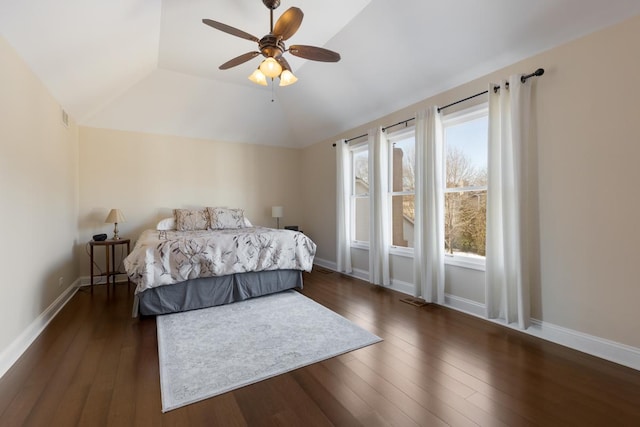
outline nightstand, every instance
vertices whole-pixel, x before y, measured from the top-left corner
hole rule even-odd
[[[90,241],[90,259],[91,291],[93,293],[94,277],[106,276],[107,280],[107,287],[109,286],[111,278],[114,277],[112,282],[115,287],[115,276],[118,274],[123,274],[123,272],[116,271],[115,260],[115,247],[119,245],[126,245],[126,255],[128,255],[130,251],[130,239],[117,239],[119,240]],[[94,276],[94,246],[104,247],[105,251],[106,267],[106,272]],[[127,285],[130,286],[130,280],[127,275]]]

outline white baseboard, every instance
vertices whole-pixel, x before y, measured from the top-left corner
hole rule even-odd
[[[314,264],[319,266],[325,268],[329,269],[333,271],[337,271],[337,264],[334,262],[315,257],[314,260]]]
[[[445,305],[451,308],[470,314],[480,317],[484,319],[485,313],[485,305],[472,300],[467,299],[449,294],[445,294]]]
[[[351,273],[339,272],[345,275],[363,280],[368,282],[369,278],[369,274],[367,270],[357,269],[354,268]],[[334,262],[315,257],[314,260],[314,264],[331,270],[337,272],[337,264]]]
[[[415,285],[411,283],[395,279],[392,279],[389,288],[394,290],[408,295],[413,296],[415,295]]]
[[[480,319],[504,326],[576,350],[640,371],[640,348],[630,346],[602,338],[580,332],[535,319],[532,319],[532,324],[527,330],[523,330],[499,320],[485,318],[485,305],[472,300],[445,294],[445,306],[474,316]],[[391,288],[411,295],[415,286],[410,283],[393,280]],[[316,264],[329,269],[336,271],[336,263],[316,258]],[[354,269],[353,273],[347,275],[368,281],[368,271]]]
[[[445,299],[445,305],[450,308],[461,311],[487,321],[561,345],[594,356],[635,369],[640,371],[640,349],[556,325],[536,319],[531,319],[531,325],[527,330],[522,330],[514,324],[510,325],[499,319],[486,319],[485,314],[485,305],[477,302],[446,294]]]
[[[365,270],[354,268],[351,274],[346,274],[351,276],[367,282],[369,282],[369,272]],[[345,274],[347,273],[342,273]]]
[[[48,307],[0,354],[0,378],[8,371],[19,358],[36,339],[51,321],[73,296],[78,289],[78,279],[73,283]]]
[[[640,371],[640,349],[620,343],[587,334],[545,322],[536,319],[532,319],[532,325],[525,331],[530,334],[574,349],[594,356],[620,364]]]
[[[395,290],[413,296],[415,287],[413,284],[395,279],[393,279],[390,286],[387,286],[387,288]],[[356,278],[365,281],[369,282],[369,272],[365,270],[359,269],[354,268],[351,273],[346,273],[342,272],[342,274]],[[337,272],[337,267],[336,263],[315,257],[314,264]]]
[[[90,286],[90,276],[84,276],[77,279],[78,286],[84,287],[85,286]],[[127,282],[127,275],[123,273],[124,274],[119,274],[115,276],[115,283]],[[94,285],[102,285],[106,284],[106,277],[98,277],[94,279]]]

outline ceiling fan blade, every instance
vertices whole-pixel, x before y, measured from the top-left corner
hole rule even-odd
[[[291,45],[288,50],[292,55],[311,60],[325,62],[337,62],[341,59],[340,54],[330,50],[318,47],[302,45]]]
[[[273,32],[274,36],[282,37],[282,40],[286,40],[293,36],[300,26],[302,22],[304,14],[303,14],[302,10],[296,7],[291,7],[280,16],[274,27]]]
[[[253,58],[261,54],[257,51],[255,52],[249,52],[232,59],[221,65],[219,67],[220,70],[225,70],[236,66],[248,61]]]
[[[274,59],[280,64],[283,69],[283,70],[287,70],[291,71],[291,68],[288,62],[284,57],[280,56]]]
[[[229,34],[255,42],[259,42],[258,38],[250,34],[225,24],[209,19],[203,19],[202,21],[203,23],[221,31],[225,32]]]

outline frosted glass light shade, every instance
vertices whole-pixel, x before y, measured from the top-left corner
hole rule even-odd
[[[279,86],[287,86],[295,83],[298,79],[293,74],[290,70],[285,70],[281,73],[280,78],[280,82]]]
[[[247,78],[253,82],[260,85],[267,86],[266,76],[259,70],[261,69],[257,69]]]
[[[278,77],[282,73],[282,68],[280,64],[273,58],[269,57],[262,62],[259,67],[260,71],[266,76],[272,78]]]

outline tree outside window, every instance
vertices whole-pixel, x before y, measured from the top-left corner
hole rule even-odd
[[[392,246],[414,248],[415,210],[415,141],[414,132],[410,134],[397,138],[390,138],[391,150],[390,180],[391,210]]]
[[[352,208],[353,222],[352,235],[353,240],[361,242],[369,242],[369,205],[370,201],[369,196],[369,159],[367,146],[352,151]]]
[[[449,124],[445,123],[444,139],[445,143],[445,231],[445,240],[444,244],[446,253],[450,255],[461,255],[475,257],[484,257],[486,253],[486,213],[487,191],[487,143],[488,121],[486,113],[474,115],[465,119],[461,119]]]
[[[444,200],[444,249],[447,255],[484,259],[486,252],[486,230],[488,117],[486,108],[444,119],[445,177]],[[415,133],[411,130],[389,136],[390,148],[389,182],[390,186],[392,246],[400,248],[413,248],[415,221]],[[370,206],[369,189],[369,155],[367,145],[352,148],[352,239],[357,242],[368,243]]]

